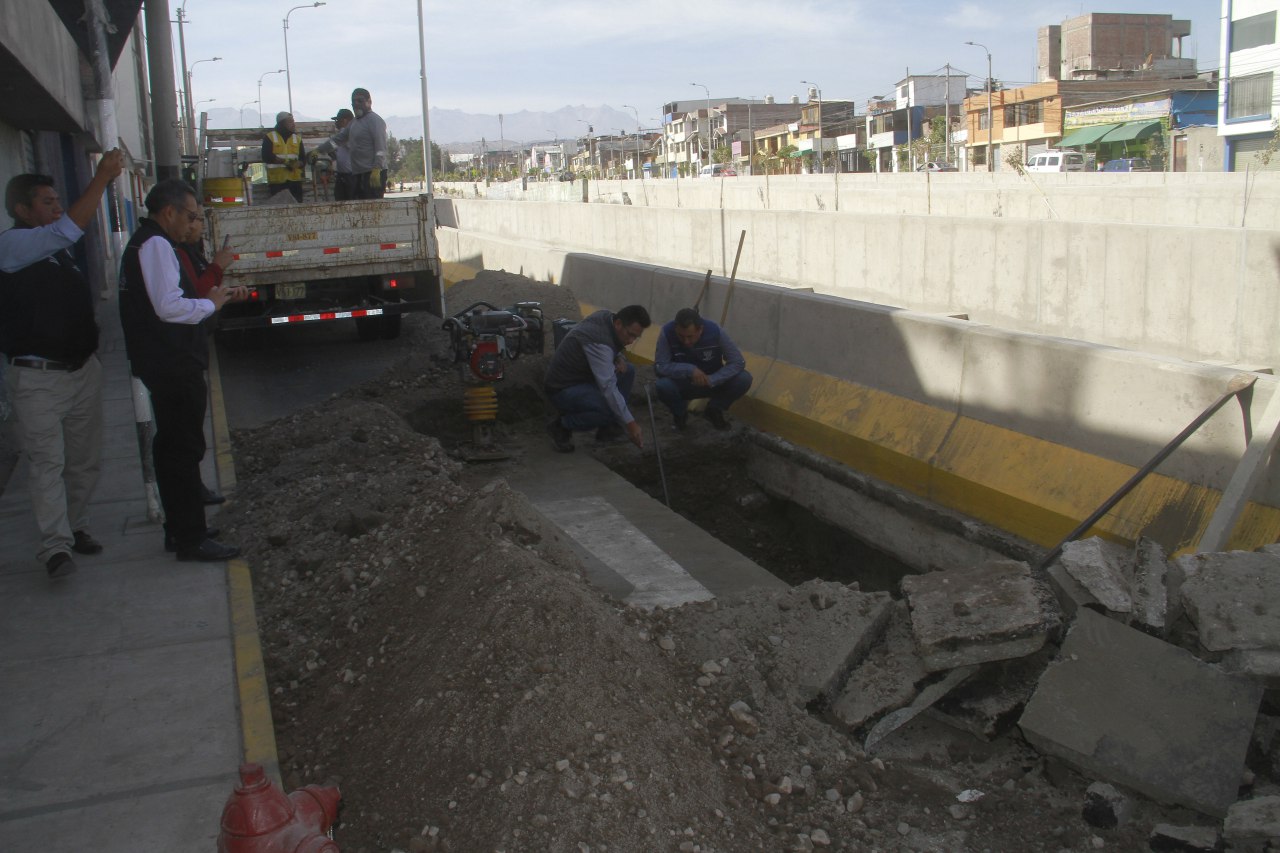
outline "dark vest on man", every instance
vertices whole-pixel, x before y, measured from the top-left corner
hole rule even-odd
[[[203,371],[208,365],[207,337],[204,323],[188,324],[163,322],[156,313],[145,286],[139,255],[140,247],[150,239],[161,238],[173,250],[174,245],[159,225],[149,218],[144,218],[124,249],[119,286],[119,306],[127,353],[133,372],[139,376],[172,376],[194,371]],[[174,258],[179,270],[179,285],[185,298],[197,299],[194,283]]]
[[[55,361],[82,363],[97,350],[99,332],[95,317],[94,299],[89,282],[76,266],[68,251],[61,250],[14,273],[0,273],[0,351],[11,357],[36,356]]]
[[[594,376],[584,350],[585,344],[600,343],[609,346],[613,351],[615,358],[624,348],[616,336],[613,326],[614,313],[603,309],[590,315],[572,328],[556,349],[548,367],[544,382],[547,392],[553,394],[566,388],[585,383],[594,383]]]

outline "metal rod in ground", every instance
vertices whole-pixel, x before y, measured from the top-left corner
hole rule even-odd
[[[654,412],[651,390],[651,383],[645,382],[645,388],[655,452],[657,459],[665,504],[671,509],[671,504],[667,484]]]

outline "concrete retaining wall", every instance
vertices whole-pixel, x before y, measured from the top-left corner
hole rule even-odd
[[[747,356],[755,386],[733,412],[752,424],[897,487],[1043,546],[1053,545],[1224,391],[1235,370],[1198,364],[765,285],[738,282],[730,300],[726,324]],[[1147,534],[1173,552],[1195,545],[1245,445],[1245,419],[1251,428],[1280,382],[1262,375],[1245,407],[1230,403],[1099,524],[1098,532],[1126,541]],[[700,274],[442,228],[442,253],[457,278],[468,269],[506,269],[571,287],[584,310],[643,303],[659,323],[695,301],[703,282]],[[1271,465],[1230,544],[1246,548],[1280,540],[1280,477]],[[724,281],[715,281],[702,306],[704,315],[719,320],[728,293]],[[651,330],[632,349],[640,359],[652,359],[655,335]]]
[[[1280,173],[1044,173],[1021,175],[1006,170],[998,173],[788,175],[712,179],[616,180],[589,182],[587,195],[591,202],[662,208],[850,212],[886,216],[908,215],[1127,223],[1186,226],[1276,228],[1280,220]],[[436,185],[437,193],[446,197],[582,203],[582,183],[512,181],[504,183],[444,183]]]
[[[747,232],[738,271],[739,280],[813,290],[825,294],[943,315],[966,314],[973,320],[1005,328],[1071,338],[1193,360],[1254,366],[1280,366],[1280,230],[1075,222],[964,216],[924,216],[788,210],[678,208],[450,199],[439,201],[441,223],[496,244],[508,241],[527,247],[517,254],[535,257],[543,251],[595,254],[698,272],[730,273],[740,233]]]

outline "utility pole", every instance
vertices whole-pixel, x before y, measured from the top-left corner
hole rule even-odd
[[[152,89],[151,118],[154,129],[155,176],[158,181],[180,177],[180,134],[175,123],[178,112],[177,95],[171,86],[157,86]],[[151,3],[145,5],[148,71],[152,80],[174,80],[174,75],[171,31],[169,24],[167,4]]]
[[[950,109],[950,66],[948,62],[945,67],[946,72],[946,76],[944,92],[945,108],[945,151],[946,161],[949,165],[952,163],[951,140]]]
[[[987,153],[987,160],[988,172],[994,171],[993,127],[992,106],[992,91],[993,87],[992,66],[992,59],[990,51],[985,45],[972,41],[966,41],[966,45],[977,46],[983,49],[986,54],[988,67],[987,84],[987,107],[986,111],[988,128]]]

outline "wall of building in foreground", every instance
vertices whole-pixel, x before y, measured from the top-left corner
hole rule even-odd
[[[730,294],[724,279],[715,279],[703,304],[704,315],[719,321],[728,301],[726,324],[745,353],[756,383],[733,413],[749,423],[904,490],[1043,546],[1054,545],[1221,394],[1238,371],[810,293],[739,280]],[[1260,376],[1246,405],[1228,404],[1098,525],[1098,532],[1124,541],[1148,534],[1173,552],[1195,546],[1265,405],[1280,388],[1275,377]],[[506,269],[571,288],[584,311],[633,303],[644,304],[659,323],[695,301],[702,286],[702,274],[460,228],[442,227],[439,232],[447,277],[457,281],[481,269]],[[1273,464],[1261,481],[1230,543],[1234,549],[1280,541],[1280,477]],[[639,360],[652,359],[655,334],[651,329],[633,348]],[[440,219],[469,221],[470,212],[443,201]]]
[[[453,199],[440,205],[440,221],[468,234],[524,244],[529,251],[578,252],[702,273],[730,274],[740,236],[745,232],[737,278],[940,315],[966,314],[972,320],[1003,328],[1071,338],[1189,360],[1263,367],[1280,366],[1280,234],[1275,219],[1267,229],[982,217],[795,210],[729,209]]]

